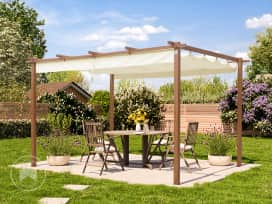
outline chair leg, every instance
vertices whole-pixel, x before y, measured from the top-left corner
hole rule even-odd
[[[90,157],[90,153],[88,153],[88,156],[86,160],[85,165],[83,169],[82,173],[85,173],[86,168]]]
[[[81,155],[80,161],[81,163],[85,154],[83,152]]]
[[[104,158],[103,154],[99,153],[99,157],[100,157],[103,163],[104,163],[105,158]],[[105,163],[105,168],[108,169],[107,163]]]
[[[107,164],[106,163],[108,155],[108,151],[107,151],[104,159],[102,167],[100,171],[100,177],[102,175],[104,168],[104,166],[105,168]]]
[[[189,164],[185,158],[184,153],[184,151],[181,151],[181,154],[182,158],[184,161],[187,167],[190,168],[190,165]]]
[[[198,160],[196,155],[193,149],[191,149],[192,154],[196,162],[196,163],[201,170],[201,167]]]

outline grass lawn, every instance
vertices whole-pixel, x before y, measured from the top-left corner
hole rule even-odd
[[[195,186],[191,188],[181,188],[162,186],[129,185],[125,183],[109,181],[110,180],[97,180],[68,174],[48,173],[45,182],[41,187],[34,191],[29,192],[18,189],[12,182],[10,178],[11,169],[9,165],[14,163],[18,159],[24,156],[30,155],[30,138],[20,139],[4,139],[0,140],[0,204],[8,203],[12,204],[16,203],[25,204],[36,203],[42,197],[71,197],[70,203],[139,203],[191,203],[195,204],[199,203],[224,203],[228,204],[233,203],[272,203],[272,139],[258,138],[249,138],[245,137],[243,140],[243,158],[245,162],[249,162],[262,164],[261,166],[242,173],[236,173],[220,181],[212,183]],[[76,184],[87,184],[92,187],[82,192],[76,192],[68,190],[63,190],[62,185],[71,183]],[[140,141],[136,138],[131,141],[131,151],[136,152],[140,152]],[[200,144],[197,148],[199,158],[207,158],[207,153]],[[39,148],[38,153],[40,159],[45,159],[45,152]],[[74,155],[80,152],[76,149],[74,149]],[[37,172],[41,176],[43,172]],[[19,169],[14,171],[18,173]]]

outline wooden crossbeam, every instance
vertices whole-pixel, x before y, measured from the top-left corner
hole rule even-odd
[[[88,54],[94,56],[95,57],[101,55],[103,55],[103,53],[101,53],[93,51],[88,51]]]
[[[135,48],[126,46],[125,48],[128,52],[130,55],[133,51],[137,51],[139,49]]]

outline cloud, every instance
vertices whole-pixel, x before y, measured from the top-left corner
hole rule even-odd
[[[255,29],[264,27],[268,27],[272,26],[272,15],[270,14],[264,14],[260,17],[255,17],[247,19],[245,23],[246,27],[250,29]]]
[[[129,44],[126,43],[128,42],[122,41],[114,40],[110,40],[108,41],[101,46],[100,46],[96,49],[99,51],[111,50],[116,49],[122,49]]]
[[[247,52],[243,52],[239,51],[240,52],[236,52],[235,57],[243,58],[245,60],[249,60],[250,59]]]
[[[132,41],[147,41],[149,40],[151,35],[152,35],[169,32],[169,30],[163,26],[144,25],[142,26],[128,26],[121,28],[117,30],[105,30],[92,33],[89,34],[82,37],[81,40],[86,41],[98,42],[102,44],[102,45],[98,47],[99,50],[116,49],[122,48],[126,46]]]

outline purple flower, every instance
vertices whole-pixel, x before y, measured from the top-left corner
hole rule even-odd
[[[262,96],[258,96],[252,103],[252,105],[256,108],[265,108],[268,103],[268,99],[267,96],[263,95]]]
[[[249,124],[254,121],[254,116],[255,116],[253,111],[245,111],[243,115],[243,119],[246,124]]]

